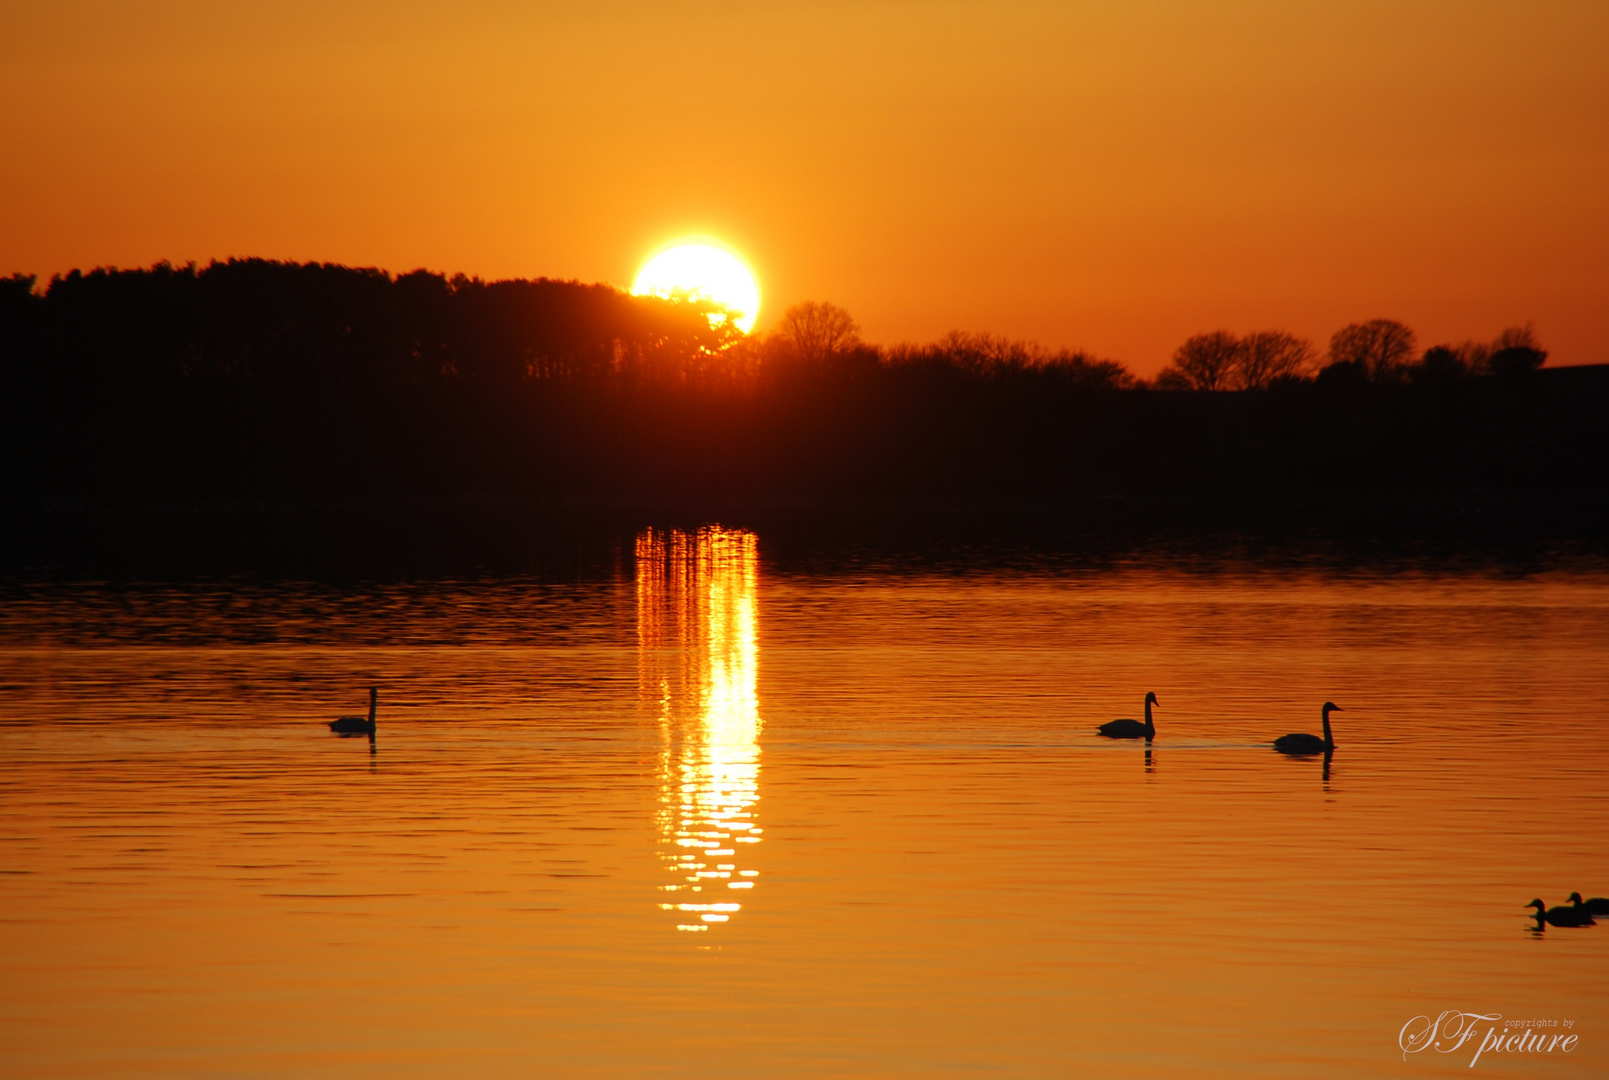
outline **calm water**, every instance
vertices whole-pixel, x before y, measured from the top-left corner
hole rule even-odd
[[[1512,1075],[1582,1077],[1609,1073],[1609,926],[1533,933],[1523,903],[1609,892],[1609,576],[1582,572],[1503,576],[1111,569],[787,574],[767,567],[763,537],[711,528],[699,534],[644,532],[613,579],[564,584],[512,578],[337,589],[312,585],[12,585],[0,614],[0,1065],[5,1076],[870,1076],[1333,1077],[1468,1072],[1472,1051],[1401,1053],[1403,1024],[1450,1009],[1573,1022],[1571,1054],[1486,1053],[1476,1068]],[[1323,700],[1339,702],[1334,760],[1281,758],[1267,744],[1285,731],[1314,731]],[[1096,723],[1139,713],[1145,690],[1160,696],[1155,747],[1097,739]],[[333,737],[322,722],[364,708],[369,684],[382,689],[378,739]]]

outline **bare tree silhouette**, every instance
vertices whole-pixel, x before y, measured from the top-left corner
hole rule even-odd
[[[1230,388],[1242,349],[1241,341],[1227,330],[1192,336],[1175,352],[1171,364],[1159,374],[1154,384],[1158,389],[1219,390]]]
[[[1236,389],[1263,389],[1279,380],[1304,377],[1315,362],[1311,341],[1282,331],[1265,331],[1251,333],[1242,338],[1231,374],[1230,384]]]
[[[1345,326],[1332,335],[1329,348],[1329,366],[1350,365],[1370,380],[1379,383],[1398,382],[1413,359],[1416,347],[1416,336],[1408,326],[1394,320],[1378,319],[1364,323]]]
[[[847,310],[827,302],[805,301],[790,307],[784,313],[776,334],[797,360],[819,364],[861,345],[859,326]]]

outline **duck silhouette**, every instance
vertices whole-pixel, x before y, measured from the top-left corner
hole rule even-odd
[[[1144,702],[1145,720],[1143,724],[1131,718],[1113,720],[1099,726],[1098,731],[1101,736],[1117,739],[1126,739],[1143,738],[1149,743],[1154,737],[1155,731],[1152,715],[1153,706],[1159,704],[1155,692],[1147,692]]]
[[[1306,733],[1293,733],[1282,736],[1274,741],[1273,746],[1277,752],[1294,755],[1303,755],[1330,754],[1335,748],[1329,716],[1332,711],[1344,711],[1339,706],[1327,701],[1322,705],[1321,716],[1323,738]]]
[[[345,735],[360,734],[374,736],[376,729],[377,697],[377,688],[370,688],[369,712],[367,718],[360,716],[343,716],[328,724],[332,732]]]
[[[1592,915],[1604,915],[1609,914],[1609,898],[1595,897],[1583,901],[1580,892],[1571,892],[1569,899],[1574,909],[1583,910]]]
[[[1578,927],[1592,925],[1596,922],[1590,913],[1583,907],[1559,906],[1548,909],[1542,900],[1534,899],[1526,906],[1536,909],[1535,917],[1539,925],[1544,922],[1558,927]]]

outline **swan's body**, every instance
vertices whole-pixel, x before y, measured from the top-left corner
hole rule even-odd
[[[1537,909],[1535,916],[1539,923],[1545,922],[1554,926],[1567,927],[1576,927],[1593,925],[1595,921],[1590,913],[1583,907],[1574,907],[1560,906],[1548,909],[1542,900],[1535,899],[1525,906]]]
[[[1158,704],[1155,692],[1148,692],[1145,698],[1144,711],[1145,719],[1144,724],[1129,718],[1115,720],[1101,725],[1098,729],[1099,734],[1106,737],[1120,739],[1144,738],[1149,743],[1155,734],[1152,712],[1153,706]]]
[[[1304,755],[1329,754],[1335,748],[1329,716],[1332,711],[1345,711],[1330,702],[1324,702],[1321,713],[1323,738],[1306,733],[1295,733],[1281,736],[1272,743],[1276,751],[1287,754]]]
[[[1574,910],[1582,910],[1592,915],[1602,915],[1609,914],[1609,898],[1595,897],[1583,901],[1579,892],[1572,892],[1569,898]]]
[[[1327,740],[1308,733],[1292,733],[1275,740],[1274,747],[1278,752],[1296,755],[1315,755],[1327,753],[1333,750],[1333,745]]]
[[[329,724],[330,731],[342,734],[363,734],[374,736],[376,728],[377,698],[377,688],[371,688],[368,718],[361,716],[343,716]]]

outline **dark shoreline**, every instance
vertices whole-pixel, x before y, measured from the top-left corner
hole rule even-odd
[[[128,577],[257,574],[347,578],[492,572],[615,573],[641,528],[722,524],[760,532],[764,559],[776,566],[962,565],[1023,556],[1098,564],[1158,554],[1191,566],[1258,557],[1279,565],[1543,565],[1550,559],[1601,561],[1609,538],[1609,365],[1547,369],[1535,348],[1519,366],[1422,361],[1373,370],[1349,360],[1238,391],[1146,386],[1113,363],[977,338],[920,348],[805,350],[799,342],[727,340],[696,310],[571,282],[486,282],[245,259],[209,267],[69,275],[38,295],[19,278],[0,291],[0,573]]]
[[[1525,574],[1552,569],[1609,570],[1609,501],[1600,493],[1314,493],[1298,497],[1150,496],[936,503],[740,501],[590,502],[285,503],[10,506],[0,527],[0,575],[24,579],[176,580],[241,576],[339,581],[519,574],[554,580],[613,577],[630,571],[632,539],[644,528],[695,530],[713,524],[759,532],[764,562],[778,570],[812,572],[891,569],[976,570],[1019,565],[1099,568],[1141,562],[1205,571],[1239,568],[1433,573],[1476,570]]]

